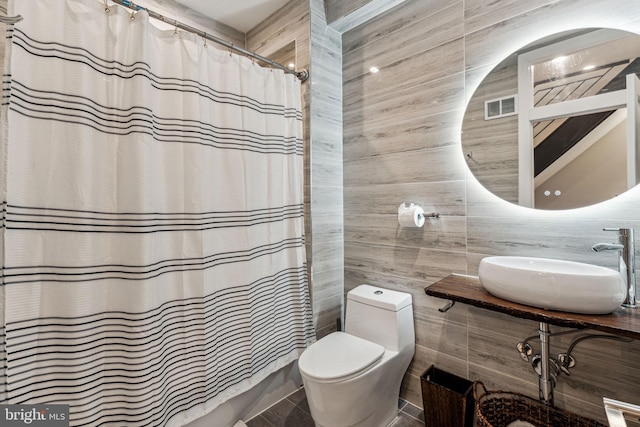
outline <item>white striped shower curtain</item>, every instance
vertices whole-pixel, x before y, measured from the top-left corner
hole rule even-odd
[[[250,60],[207,45],[196,35],[155,29],[144,10],[135,13],[114,4],[106,14],[104,2],[93,0],[10,0],[8,14],[25,17],[9,31],[3,90],[1,164],[4,201],[2,310],[7,363],[2,404],[69,404],[72,426],[150,426],[183,425],[250,387],[294,359],[314,340],[304,251],[302,134],[300,84],[294,76],[256,66]]]

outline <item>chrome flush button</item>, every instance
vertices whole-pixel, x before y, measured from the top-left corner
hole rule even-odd
[[[376,295],[380,295],[383,294],[383,291],[377,290],[378,291],[374,291],[375,296]]]

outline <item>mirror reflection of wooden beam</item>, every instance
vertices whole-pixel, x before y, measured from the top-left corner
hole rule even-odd
[[[584,98],[566,101],[561,103],[551,104],[540,107],[534,107],[529,110],[529,122],[536,122],[563,117],[584,115],[626,107],[627,101],[626,91],[622,90],[613,92],[596,95]]]

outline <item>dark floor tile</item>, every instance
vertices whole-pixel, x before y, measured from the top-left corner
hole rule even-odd
[[[401,412],[398,417],[389,427],[423,427],[425,426],[424,422],[420,421],[417,419],[410,416],[405,413]]]
[[[305,392],[303,388],[300,389],[286,398],[290,401],[300,409],[310,414],[310,410],[307,398]]]
[[[258,416],[246,423],[249,427],[314,427],[314,423],[311,416],[306,395],[303,388],[300,389],[263,412]],[[424,427],[424,415],[422,409],[402,399],[398,399],[398,407],[400,411],[398,418],[392,423],[390,427]]]
[[[424,421],[424,413],[423,409],[414,405],[410,403],[408,403],[402,408],[402,412],[403,412],[414,418],[416,418],[422,421]]]
[[[275,427],[274,425],[269,422],[264,418],[260,415],[257,415],[257,416],[246,422],[247,427]]]
[[[301,401],[306,400],[306,396],[304,388],[300,388],[295,392],[286,397],[288,398],[287,399],[291,401],[294,405],[298,405]]]
[[[314,423],[310,414],[292,403],[291,401],[284,399],[261,414],[267,421],[278,427],[314,427]]]

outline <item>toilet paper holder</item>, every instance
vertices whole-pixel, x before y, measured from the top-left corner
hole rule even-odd
[[[421,219],[432,218],[440,218],[440,212],[423,212],[423,210],[420,206],[413,203],[409,203],[403,202],[398,209],[398,218],[404,212],[410,210],[418,210],[417,217]]]
[[[438,218],[440,217],[440,213],[436,212],[430,212],[426,213],[421,214],[420,215],[426,218]]]
[[[419,215],[425,218],[438,218],[440,217],[440,213],[435,211],[431,212],[424,212],[420,214]],[[415,204],[410,203],[403,203],[402,205],[409,206],[413,205]],[[416,206],[416,207],[420,207],[419,205],[415,205]]]

